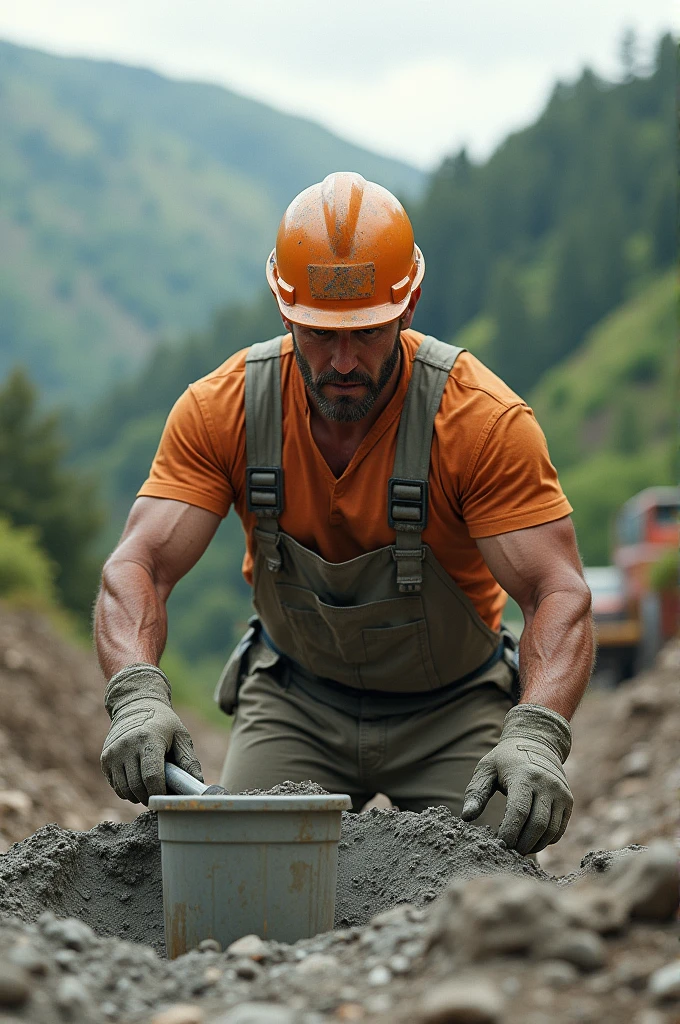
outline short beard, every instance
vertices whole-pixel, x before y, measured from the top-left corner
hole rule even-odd
[[[321,373],[315,380],[309,363],[299,349],[293,328],[293,341],[296,360],[305,385],[309,393],[313,398],[321,415],[330,420],[345,423],[359,421],[367,415],[388,383],[400,358],[401,323],[400,321],[393,348],[382,364],[376,381],[370,375],[354,370],[344,376],[332,370]],[[355,383],[365,385],[368,393],[361,399],[341,395],[334,399],[328,398],[323,391],[324,385],[334,383]]]

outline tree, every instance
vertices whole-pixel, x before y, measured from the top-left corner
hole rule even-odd
[[[525,395],[537,380],[542,368],[542,361],[536,347],[534,326],[526,305],[517,274],[510,260],[500,260],[494,271],[489,300],[489,306],[496,328],[490,349],[490,361],[492,369],[516,392]]]
[[[98,582],[98,566],[89,552],[102,523],[102,514],[98,506],[93,483],[64,466],[65,447],[60,435],[59,417],[55,414],[42,414],[37,410],[37,392],[23,370],[17,369],[9,377],[0,391],[0,512],[16,527],[33,527],[39,544],[57,568],[55,580],[59,596],[65,606],[83,615],[88,615]]]

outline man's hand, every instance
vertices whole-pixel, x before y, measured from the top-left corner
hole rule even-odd
[[[121,799],[147,804],[151,795],[165,793],[165,760],[168,753],[172,762],[202,781],[201,766],[195,756],[190,735],[172,708],[170,701],[170,685],[164,673],[156,665],[136,664],[119,671],[109,682],[105,697],[105,704],[112,721],[102,752],[101,765],[109,783]]]
[[[465,793],[462,814],[463,820],[472,821],[480,815],[496,789],[507,795],[506,813],[498,833],[500,839],[523,855],[538,852],[561,838],[566,829],[573,805],[573,798],[562,766],[571,749],[571,730],[567,721],[558,713],[539,705],[521,704],[508,711],[498,745],[480,760]]]

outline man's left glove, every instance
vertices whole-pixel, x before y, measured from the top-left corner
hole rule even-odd
[[[122,799],[148,804],[149,795],[166,793],[165,776],[166,753],[173,763],[203,782],[201,766],[196,758],[189,733],[171,706],[171,690],[169,681],[160,668],[149,664],[134,664],[123,669],[111,678],[105,692],[105,706],[113,723],[105,740],[101,758],[102,770],[111,786]]]
[[[573,805],[573,798],[562,766],[571,750],[571,730],[568,722],[558,713],[539,705],[519,704],[508,712],[498,744],[479,761],[464,795],[462,819],[472,821],[481,814],[496,789],[507,795],[506,812],[497,836],[511,849],[515,849],[522,855],[538,852],[561,838],[566,829]]]

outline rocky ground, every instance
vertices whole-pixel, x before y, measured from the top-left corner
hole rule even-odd
[[[30,837],[0,857],[0,1024],[99,1024],[324,1024],[328,1021],[431,1024],[552,1024],[556,1021],[613,1024],[680,1024],[677,839],[680,822],[680,642],[667,648],[655,669],[613,692],[589,693],[575,720],[575,746],[568,768],[577,803],[565,840],[541,854],[539,866],[499,847],[492,832],[462,823],[441,808],[418,815],[382,810],[345,818],[341,843],[336,930],[290,947],[246,936],[223,952],[211,941],[171,963],[163,957],[160,874],[154,815],[128,822],[136,810],[116,799],[99,773],[99,754],[108,723],[101,709],[101,681],[92,656],[61,641],[44,621],[32,614],[0,612],[0,844]],[[192,720],[189,725],[210,782],[217,779],[226,733]],[[584,854],[593,849],[652,842],[659,836],[668,840],[646,852]],[[121,823],[81,831],[105,819]]]

